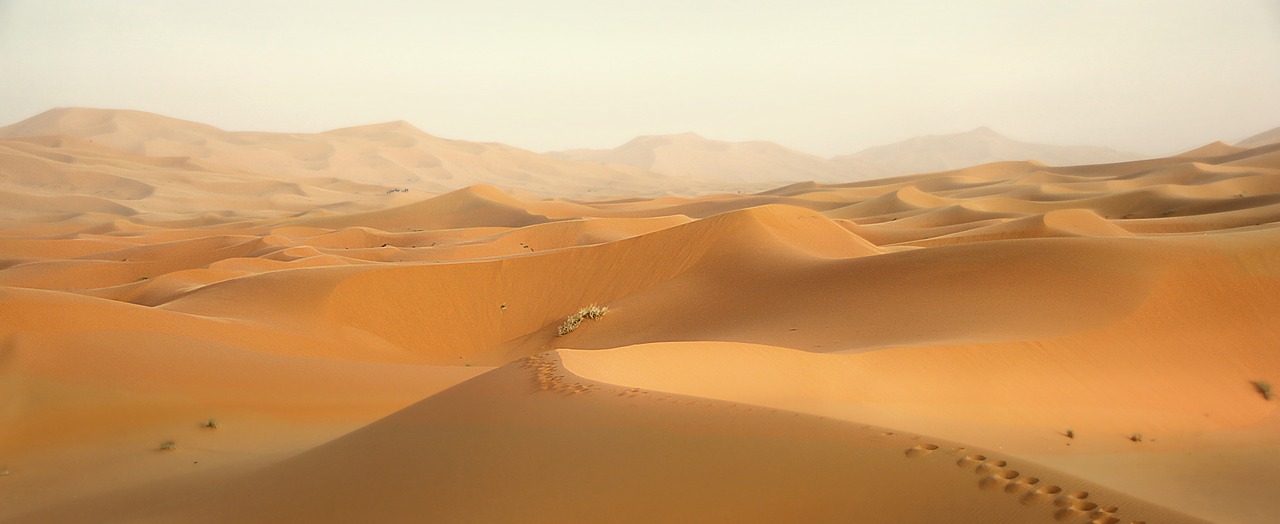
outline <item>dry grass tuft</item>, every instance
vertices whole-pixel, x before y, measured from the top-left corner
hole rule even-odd
[[[578,328],[583,320],[595,320],[604,316],[609,308],[605,306],[598,306],[592,303],[592,305],[582,308],[574,314],[569,316],[563,324],[557,330],[559,336],[564,336]]]

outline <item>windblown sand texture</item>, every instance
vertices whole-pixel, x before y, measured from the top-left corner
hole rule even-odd
[[[100,115],[109,131],[71,136],[52,123],[31,137],[7,127],[0,152],[0,522],[1272,522],[1280,512],[1280,399],[1266,399],[1256,382],[1280,383],[1280,146],[1211,146],[1169,158],[1071,168],[1016,161],[846,184],[799,183],[761,192],[666,197],[665,179],[528,154],[530,178],[547,164],[617,182],[589,198],[590,178],[574,178],[575,197],[548,198],[493,182],[434,193],[407,191],[377,167],[312,178],[280,167],[275,150],[218,143],[241,135],[167,136],[143,122]],[[413,132],[394,126],[335,131],[373,156],[332,152],[350,166],[387,153],[377,137]],[[565,317],[594,303],[608,312],[558,337]],[[335,141],[305,135],[283,149]],[[537,176],[554,185],[565,172]]]

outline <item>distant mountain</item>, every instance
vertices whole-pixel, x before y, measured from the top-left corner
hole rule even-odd
[[[764,141],[730,142],[708,139],[693,133],[669,135],[640,136],[614,149],[582,149],[547,153],[558,158],[630,166],[676,177],[700,176],[720,181],[751,184],[808,181],[835,183],[872,178],[884,174],[871,167],[852,162],[840,163]]]
[[[1246,148],[1253,148],[1278,143],[1280,143],[1280,126],[1279,127],[1263,132],[1245,139],[1236,144],[1236,146]]]
[[[139,111],[83,108],[58,108],[0,129],[0,138],[43,136],[70,136],[135,155],[155,157],[187,157],[242,170],[298,179],[332,177],[358,182],[441,193],[476,184],[492,184],[510,189],[563,196],[583,195],[594,192],[607,193],[649,194],[700,192],[693,182],[675,179],[629,166],[577,162],[543,155],[502,144],[459,141],[435,137],[403,121],[341,129],[320,133],[231,132],[203,124]]]
[[[1082,146],[1059,146],[1030,143],[1012,140],[984,126],[965,133],[921,136],[900,142],[871,148],[852,154],[834,158],[834,162],[880,169],[886,176],[942,171],[999,161],[1016,160],[1033,160],[1050,165],[1076,165],[1118,162],[1138,159],[1144,156],[1100,147]]]

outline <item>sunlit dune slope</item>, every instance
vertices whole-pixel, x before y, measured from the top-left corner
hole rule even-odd
[[[104,502],[129,518],[189,522],[268,522],[284,520],[335,522],[366,518],[382,521],[507,521],[554,522],[603,518],[614,522],[697,521],[775,522],[780,521],[892,520],[925,521],[944,515],[953,522],[1048,521],[1089,517],[1192,523],[1198,520],[1036,464],[1003,457],[999,452],[822,417],[607,384],[562,367],[559,356],[552,354],[514,363],[421,402],[355,432],[272,466],[209,486],[197,480],[177,488],[127,492]],[[37,516],[62,520],[86,514],[98,505],[91,502]]]

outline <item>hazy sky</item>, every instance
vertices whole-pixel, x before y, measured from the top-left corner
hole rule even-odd
[[[1233,141],[1280,125],[1280,3],[1276,0],[1054,0],[918,1],[604,0],[359,2],[0,0],[0,125],[7,125],[56,106],[82,106],[139,109],[207,123],[226,129],[305,132],[404,119],[430,133],[450,138],[503,142],[538,151],[578,147],[613,147],[637,135],[691,131],[724,140],[767,139],[827,157],[918,135],[958,132],[985,125],[1017,139],[1063,144],[1096,144],[1148,153],[1168,153],[1218,139]]]

